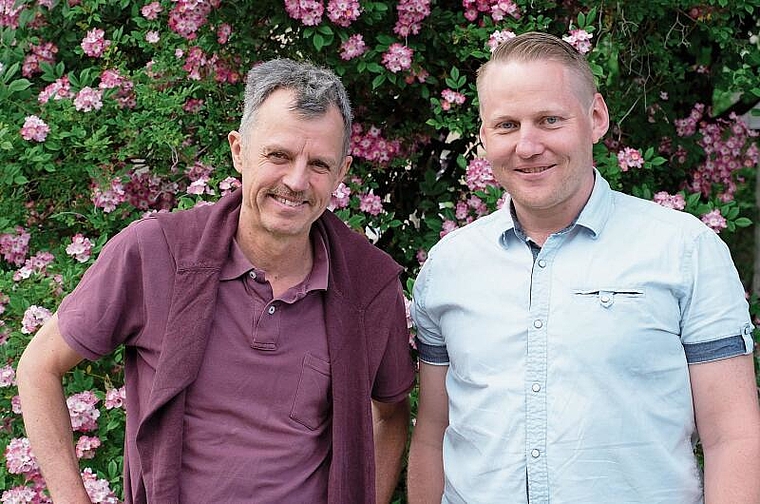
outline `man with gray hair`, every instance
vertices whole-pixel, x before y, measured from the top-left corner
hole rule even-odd
[[[234,168],[241,174],[242,187],[210,206],[147,218],[131,224],[106,245],[95,263],[29,344],[19,363],[17,377],[27,432],[54,502],[89,502],[79,472],[60,378],[83,359],[98,359],[124,344],[127,417],[124,464],[126,503],[172,503],[246,502],[269,503],[348,503],[389,502],[395,487],[406,442],[409,413],[407,395],[414,382],[398,264],[325,209],[350,165],[351,108],[343,86],[332,73],[307,63],[276,59],[253,67],[248,76],[241,128],[228,134]]]

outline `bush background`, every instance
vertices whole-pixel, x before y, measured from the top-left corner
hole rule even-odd
[[[289,0],[163,0],[159,2],[102,0],[0,0],[0,333],[0,445],[6,460],[0,466],[1,502],[46,502],[44,487],[26,443],[14,379],[15,362],[34,331],[75,285],[102,245],[129,222],[151,211],[166,211],[211,202],[236,184],[225,135],[239,124],[244,74],[255,63],[275,57],[307,59],[335,70],[346,85],[355,110],[352,171],[334,200],[335,212],[405,266],[405,280],[413,280],[428,249],[445,233],[495,209],[504,197],[490,177],[479,146],[475,71],[490,56],[489,42],[512,33],[541,30],[567,37],[588,57],[611,111],[612,129],[594,151],[597,167],[616,189],[681,208],[705,220],[729,243],[756,315],[759,306],[752,287],[754,268],[755,175],[758,162],[757,139],[741,120],[760,99],[759,0],[664,1],[418,0],[385,1]],[[119,405],[122,357],[118,351],[112,357],[77,367],[64,382],[83,457],[81,462],[94,502],[115,502],[121,494],[121,449],[124,412]]]

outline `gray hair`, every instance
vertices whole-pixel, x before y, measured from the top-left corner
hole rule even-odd
[[[320,117],[326,113],[331,106],[335,106],[341,114],[344,123],[343,146],[343,156],[348,155],[352,130],[352,112],[350,102],[344,86],[333,72],[306,62],[298,62],[288,59],[274,59],[257,65],[248,72],[244,98],[244,109],[240,125],[240,131],[245,137],[245,131],[254,125],[257,111],[270,94],[278,89],[292,90],[296,95],[291,110],[306,118]]]
[[[586,58],[571,45],[562,39],[550,34],[542,32],[526,32],[503,42],[494,50],[489,61],[485,63],[478,69],[476,85],[480,93],[483,79],[489,68],[495,64],[506,63],[513,61],[525,62],[540,61],[552,61],[562,64],[577,76],[581,85],[579,90],[583,95],[584,100],[590,104],[597,89],[592,71]]]

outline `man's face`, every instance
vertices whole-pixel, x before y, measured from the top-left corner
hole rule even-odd
[[[246,233],[265,233],[274,238],[307,237],[313,222],[322,214],[329,202],[331,195],[344,176],[351,162],[351,157],[342,155],[344,123],[338,109],[332,106],[324,115],[306,119],[290,109],[293,102],[293,91],[279,88],[267,98],[256,113],[253,126],[246,132],[247,138],[235,130],[228,135],[235,169],[242,175],[243,197],[240,224]]]
[[[552,216],[572,220],[584,205],[593,187],[593,144],[603,136],[608,126],[608,111],[600,94],[583,93],[579,77],[559,63],[550,61],[514,62],[491,65],[483,77],[479,93],[482,123],[480,134],[496,179],[510,194],[520,218]]]

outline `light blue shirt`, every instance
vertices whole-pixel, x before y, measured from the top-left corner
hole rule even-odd
[[[726,245],[695,217],[611,190],[608,183],[597,173],[593,194],[573,225],[549,237],[534,259],[529,246],[518,235],[507,204],[504,208],[446,236],[432,250],[415,284],[412,315],[417,327],[421,361],[448,366],[446,384],[449,400],[449,423],[443,442],[445,485],[443,503],[668,503],[702,503],[702,478],[693,451],[696,435],[688,365],[753,352],[752,330],[744,291]]]

